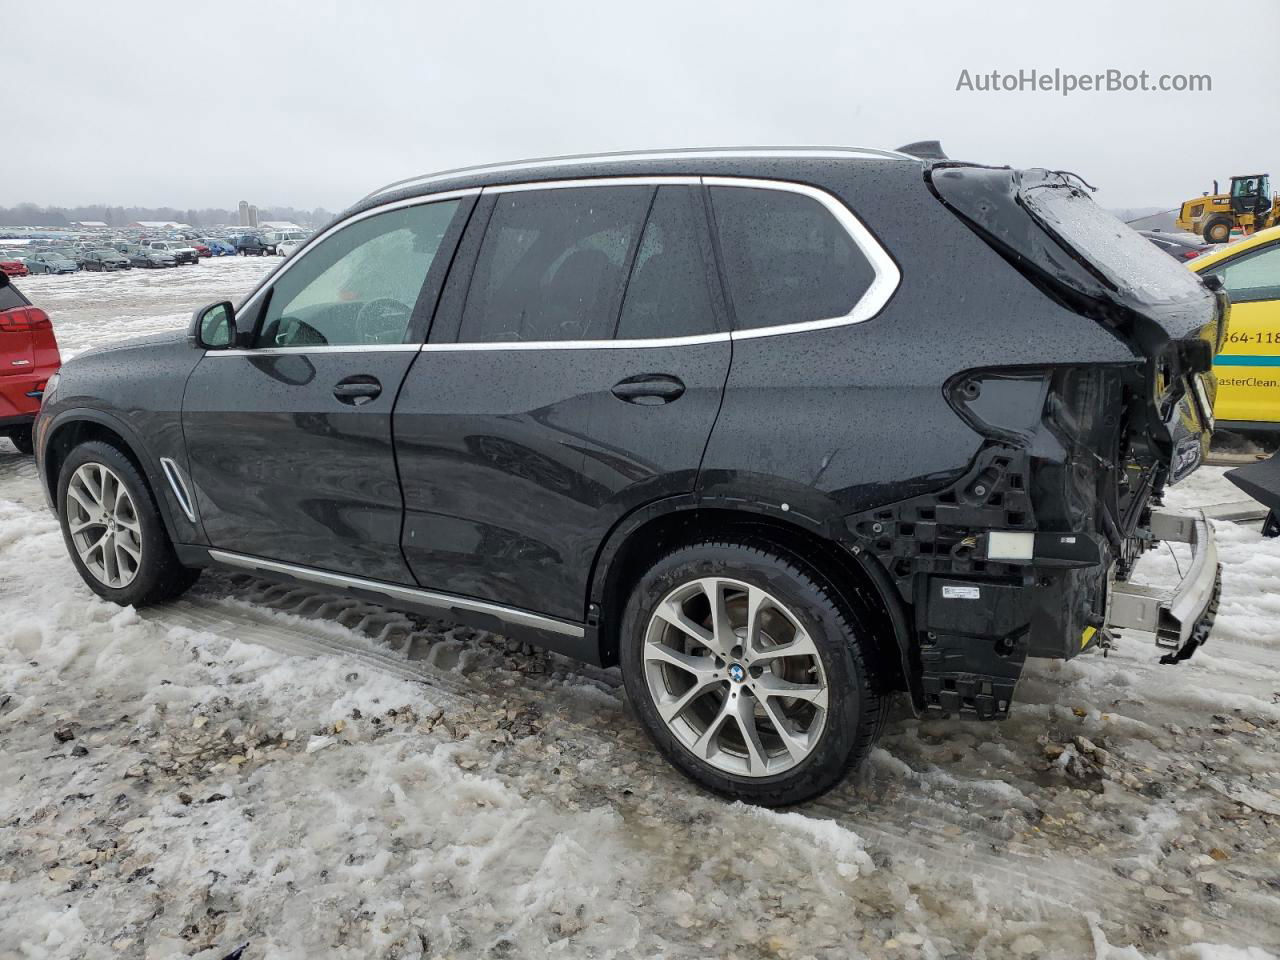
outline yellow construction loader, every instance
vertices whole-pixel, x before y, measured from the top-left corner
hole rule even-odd
[[[1229,193],[1219,193],[1218,182],[1214,180],[1214,191],[1184,202],[1181,206],[1176,222],[1178,229],[1202,236],[1207,243],[1223,243],[1229,239],[1232,229],[1238,228],[1246,235],[1277,224],[1280,220],[1280,195],[1273,197],[1270,193],[1269,174],[1232,176]]]

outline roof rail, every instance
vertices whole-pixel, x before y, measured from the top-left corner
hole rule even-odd
[[[400,188],[454,178],[465,175],[563,165],[653,160],[672,160],[695,156],[711,159],[728,159],[744,157],[803,157],[826,158],[858,157],[866,159],[897,159],[918,162],[919,158],[902,152],[869,148],[829,146],[809,147],[777,146],[773,147],[711,147],[679,148],[651,151],[628,151],[535,158],[494,164],[484,164],[450,169],[394,181],[362,197],[361,202]]]

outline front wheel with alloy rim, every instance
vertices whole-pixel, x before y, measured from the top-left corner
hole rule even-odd
[[[627,605],[621,629],[622,665],[628,695],[652,740],[678,769],[713,792],[769,806],[797,803],[830,789],[867,753],[877,733],[889,700],[877,682],[871,644],[852,612],[815,572],[764,545],[709,541],[680,548],[659,561],[637,582]]]
[[[149,487],[132,461],[120,450],[105,442],[91,441],[74,448],[60,467],[57,502],[64,539],[73,562],[85,583],[102,597],[122,605],[141,606],[173,597],[189,588],[199,572],[180,565]]]

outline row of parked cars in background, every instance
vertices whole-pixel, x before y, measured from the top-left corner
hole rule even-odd
[[[173,236],[161,238],[137,237],[88,238],[76,241],[33,241],[21,246],[8,246],[0,239],[0,272],[13,278],[36,274],[63,274],[80,271],[104,271],[126,270],[133,267],[156,268],[198,264],[201,258],[240,255],[244,256],[289,255],[308,238],[306,231],[247,232],[224,236]]]

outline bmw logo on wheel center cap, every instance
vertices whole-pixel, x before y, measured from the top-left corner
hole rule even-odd
[[[735,683],[739,683],[743,682],[746,676],[746,672],[742,665],[735,663],[731,663],[727,670],[729,678]]]

